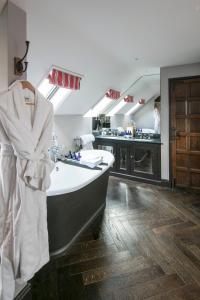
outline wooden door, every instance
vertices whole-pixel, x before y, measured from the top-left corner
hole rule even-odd
[[[189,79],[175,79],[171,80],[170,91],[170,104],[171,108],[170,133],[171,153],[172,167],[172,179],[175,186],[196,189],[200,190],[200,76],[199,78]]]

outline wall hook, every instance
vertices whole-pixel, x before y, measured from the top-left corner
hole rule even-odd
[[[26,57],[28,53],[30,42],[28,41],[26,41],[26,51],[24,55],[21,59],[17,57],[14,57],[14,74],[20,76],[25,72],[26,72],[28,66],[28,62],[23,60],[26,58]]]

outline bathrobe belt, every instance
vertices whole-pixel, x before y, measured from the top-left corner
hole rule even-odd
[[[19,154],[15,152],[13,147],[11,146],[13,145],[5,144],[1,144],[1,155],[4,156],[4,155],[9,156],[7,155],[15,156],[17,161],[16,162],[17,174],[24,182],[27,186],[31,188],[36,190],[40,190],[44,192],[47,190],[50,185],[50,178],[48,175],[51,171],[53,167],[53,163],[50,160],[47,154],[43,153],[40,154],[40,156],[34,154],[32,155],[27,155],[27,157],[20,156]]]

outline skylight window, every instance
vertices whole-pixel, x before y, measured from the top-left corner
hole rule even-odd
[[[54,106],[54,110],[56,110],[62,105],[65,100],[72,92],[72,90],[64,88],[59,88],[55,94],[51,97],[50,101],[53,105]]]
[[[49,79],[47,78],[45,78],[40,84],[38,88],[39,92],[46,98],[48,98],[56,88],[56,86],[52,84],[49,83]]]
[[[103,113],[103,112],[106,108],[108,106],[114,101],[106,96],[104,96],[97,104],[84,115],[84,117],[95,117],[102,113]]]
[[[82,78],[82,75],[76,74],[55,66],[52,66],[51,69],[42,81],[39,86],[38,89],[41,94],[52,103],[54,107],[54,111],[56,111],[63,103],[66,99],[72,92],[80,89],[80,82]]]
[[[136,112],[139,108],[140,106],[141,108],[141,104],[138,103],[130,109],[126,114],[127,115],[129,115]]]
[[[127,103],[123,100],[121,100],[116,106],[107,113],[107,116],[113,116],[124,107]]]

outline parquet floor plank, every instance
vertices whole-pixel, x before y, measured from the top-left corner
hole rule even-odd
[[[108,184],[107,203],[99,237],[96,241],[90,229],[83,233],[69,250],[55,261],[55,286],[51,287],[44,275],[40,280],[35,280],[34,287],[33,300],[133,300],[137,299],[164,300],[200,300],[200,199],[198,195],[182,191],[173,191],[167,188],[111,177]],[[57,284],[58,290],[58,296],[54,297],[53,292]]]

